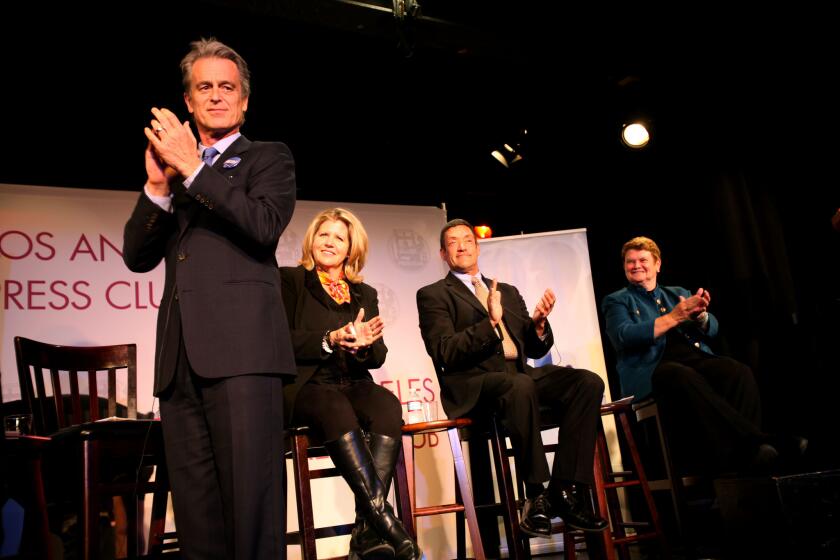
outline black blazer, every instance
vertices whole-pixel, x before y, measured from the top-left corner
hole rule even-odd
[[[260,373],[295,375],[295,366],[282,301],[280,276],[274,253],[279,238],[291,219],[295,204],[295,175],[292,155],[283,143],[251,142],[241,135],[217,160],[214,166],[202,168],[187,191],[178,183],[173,186],[173,213],[165,212],[142,193],[124,229],[123,259],[130,270],[137,272],[151,271],[165,258],[165,286],[158,317],[157,331],[155,395],[165,388],[173,378],[181,332],[191,366],[201,377],[214,378]]]
[[[462,416],[470,411],[477,403],[483,382],[483,373],[506,371],[500,330],[492,328],[488,314],[479,300],[451,271],[444,279],[422,288],[416,293],[422,338],[435,366],[441,388],[441,401],[449,418]],[[537,336],[535,326],[517,289],[510,284],[498,283],[503,309],[503,321],[518,350],[519,356],[519,369],[537,378],[543,373],[526,365],[526,358],[540,358],[548,352],[554,343],[550,327],[546,322],[546,336],[543,341]]]
[[[370,320],[379,315],[377,291],[365,283],[348,283],[351,296],[351,318],[340,313],[339,307],[323,288],[315,270],[308,271],[302,266],[281,268],[283,300],[291,332],[291,337],[298,373],[295,383],[285,386],[284,408],[287,422],[292,418],[294,405],[299,390],[321,366],[335,365],[337,360],[342,360],[340,367],[344,368],[349,377],[365,377],[373,382],[369,370],[381,367],[385,361],[387,349],[382,338],[376,341],[366,353],[354,355],[336,350],[331,355],[321,348],[325,331],[337,329],[356,316],[360,308],[365,308],[365,320]]]

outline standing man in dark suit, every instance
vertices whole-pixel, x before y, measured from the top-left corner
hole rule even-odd
[[[283,459],[283,381],[292,379],[296,371],[281,294],[280,276],[274,254],[279,237],[290,221],[295,203],[295,176],[292,155],[283,143],[251,142],[240,134],[250,92],[248,66],[238,53],[214,39],[195,41],[181,63],[187,108],[193,115],[200,142],[196,141],[188,122],[181,123],[169,109],[152,109],[154,118],[145,132],[149,142],[145,155],[147,182],[124,232],[124,261],[135,272],[150,271],[165,258],[166,279],[158,320],[154,395],[160,398],[160,409],[181,554],[186,559],[285,559],[285,514]]]
[[[444,225],[440,238],[440,256],[450,266],[450,273],[443,279],[419,290],[417,296],[421,332],[427,351],[433,360],[441,387],[442,404],[449,417],[459,417],[479,410],[497,412],[510,433],[526,485],[526,501],[521,522],[522,531],[533,536],[550,537],[552,517],[561,517],[570,526],[587,531],[601,531],[607,527],[606,521],[592,514],[585,505],[581,486],[592,484],[595,437],[604,385],[600,377],[590,371],[556,366],[533,368],[526,364],[526,358],[541,358],[553,346],[553,337],[547,318],[555,303],[555,294],[547,289],[530,317],[523,300],[515,287],[484,278],[478,268],[479,245],[471,225],[465,220],[455,219]],[[540,434],[540,405],[548,406],[560,426],[553,470],[550,474]]]

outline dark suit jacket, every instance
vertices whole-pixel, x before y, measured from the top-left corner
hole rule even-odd
[[[302,266],[281,268],[283,296],[298,372],[296,382],[284,387],[285,399],[284,408],[288,422],[292,418],[294,402],[300,389],[320,367],[340,368],[348,377],[373,379],[368,370],[382,367],[388,351],[382,338],[376,341],[367,352],[355,355],[335,350],[331,355],[322,349],[323,336],[327,330],[335,330],[354,318],[361,307],[365,309],[365,320],[370,320],[379,315],[377,291],[365,283],[348,283],[351,296],[349,317],[339,312],[340,307],[324,290],[315,271],[308,271]]]
[[[181,332],[192,369],[201,377],[214,378],[260,373],[295,375],[295,367],[281,294],[280,276],[274,253],[279,238],[291,219],[295,203],[295,178],[293,157],[284,143],[251,142],[241,135],[217,160],[214,166],[202,168],[186,193],[180,183],[173,186],[174,213],[165,212],[143,193],[124,229],[123,258],[129,269],[136,272],[151,271],[165,258],[165,286],[158,317],[156,359],[155,393],[159,394],[173,378]],[[236,166],[225,169],[224,162],[235,156],[242,158]]]
[[[416,293],[421,332],[426,348],[435,366],[441,388],[441,400],[447,415],[452,418],[463,416],[476,405],[483,382],[483,374],[488,372],[507,371],[499,331],[491,326],[488,314],[476,296],[450,272],[444,279],[422,288]],[[553,344],[553,336],[547,322],[545,341],[536,335],[536,329],[518,289],[509,284],[499,283],[503,312],[503,321],[519,352],[519,370],[539,377],[540,373],[526,365],[526,358],[540,358],[548,352]]]
[[[665,351],[667,336],[654,337],[654,322],[661,314],[654,298],[641,287],[631,285],[605,297],[602,303],[602,311],[605,317],[607,334],[617,353],[617,362],[616,367],[620,377],[622,396],[635,395],[637,400],[645,398],[651,393],[651,378]],[[718,320],[710,313],[708,327],[706,333],[690,324],[678,327],[678,333],[686,337],[692,343],[697,343],[702,351],[712,354],[711,350],[706,343],[707,339],[716,336],[718,329]],[[670,312],[679,301],[679,296],[690,298],[691,294],[686,288],[659,286],[666,309]]]

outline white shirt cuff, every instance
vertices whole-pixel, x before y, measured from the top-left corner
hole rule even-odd
[[[148,188],[144,186],[144,191],[146,195],[152,202],[158,206],[163,210],[170,213],[172,212],[172,195],[160,196],[150,194]]]
[[[192,174],[183,181],[183,185],[186,189],[190,189],[189,188],[199,172],[203,169],[206,164],[203,161],[194,171]]]

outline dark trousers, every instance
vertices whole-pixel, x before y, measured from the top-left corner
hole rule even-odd
[[[186,559],[282,560],[286,558],[285,539],[286,516],[283,441],[283,397],[281,376],[251,375],[217,379],[202,379],[190,368],[182,340],[174,382],[160,394],[161,418],[181,556]]]
[[[398,440],[401,438],[402,410],[399,400],[393,393],[369,380],[349,380],[345,382],[327,383],[307,383],[299,391],[295,399],[292,423],[297,426],[307,426],[312,430],[316,440],[323,442],[336,440],[341,436],[360,427],[368,432],[388,436]]]
[[[500,415],[503,424],[508,431],[517,454],[517,464],[526,483],[533,484],[550,480],[549,491],[560,483],[571,482],[593,483],[594,449],[604,387],[604,383],[598,375],[587,370],[553,366],[542,366],[525,372],[492,372],[485,374],[478,407],[491,409]],[[550,474],[540,433],[540,415],[541,407],[552,421],[559,425],[558,444]]]
[[[653,395],[658,404],[663,424],[675,459],[681,470],[712,474],[739,468],[755,451],[759,440],[762,436],[760,394],[751,369],[736,360],[683,349],[678,355],[666,356],[653,373],[652,380]]]

